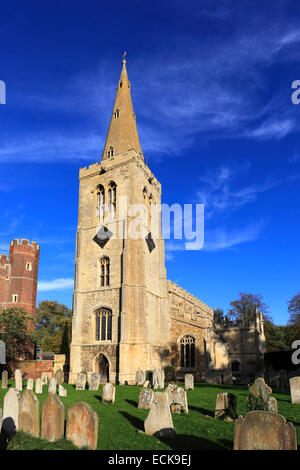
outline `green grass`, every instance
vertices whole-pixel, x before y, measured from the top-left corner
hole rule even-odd
[[[229,450],[233,449],[234,423],[216,420],[213,416],[217,394],[226,391],[234,393],[237,397],[237,415],[244,415],[246,411],[246,397],[248,393],[247,387],[240,387],[206,384],[196,384],[194,391],[188,391],[189,415],[173,415],[173,423],[177,436],[175,440],[159,439],[153,436],[147,436],[136,431],[143,430],[143,423],[149,411],[136,408],[141,387],[120,385],[116,389],[116,401],[114,405],[101,403],[102,386],[99,387],[99,391],[76,391],[74,385],[63,384],[67,388],[68,397],[60,398],[65,406],[65,415],[69,406],[80,401],[85,401],[96,411],[99,417],[98,449],[115,450],[180,450]],[[32,438],[18,431],[8,442],[7,449],[43,449],[47,450],[58,449],[75,449],[74,445],[64,439],[53,443],[38,439]],[[300,405],[292,405],[289,394],[278,393],[271,394],[278,399],[278,412],[297,427],[298,445],[300,444]],[[43,403],[47,397],[47,386],[42,394],[37,396],[40,402],[40,416]],[[0,389],[0,406],[3,407],[3,397],[7,391]]]

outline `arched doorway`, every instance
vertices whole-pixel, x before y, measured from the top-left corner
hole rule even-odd
[[[100,354],[100,355],[97,362],[98,366],[98,372],[100,375],[100,383],[104,383],[109,382],[109,363],[106,357],[102,354]]]

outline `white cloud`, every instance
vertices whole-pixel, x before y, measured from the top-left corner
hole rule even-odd
[[[40,292],[45,291],[62,290],[69,289],[73,289],[74,287],[74,279],[68,278],[59,278],[61,279],[57,279],[50,281],[39,281],[38,284],[38,291]]]
[[[283,119],[279,120],[270,120],[263,123],[257,128],[253,130],[248,130],[245,134],[252,137],[263,140],[274,139],[279,140],[291,133],[295,129],[296,125],[295,121],[291,119]]]
[[[261,236],[264,224],[261,222],[254,225],[250,225],[241,229],[228,231],[224,228],[208,231],[205,235],[204,247],[203,250],[206,251],[219,251],[231,248],[238,245],[245,243],[250,242],[257,240]]]

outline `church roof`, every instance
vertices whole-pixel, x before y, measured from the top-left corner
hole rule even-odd
[[[125,53],[123,56],[123,65],[119,82],[118,84],[116,97],[111,119],[102,157],[103,160],[128,152],[128,150],[134,149],[139,155],[142,160],[144,160],[137,130],[135,114],[133,108],[130,90],[131,85],[128,79],[126,64]]]

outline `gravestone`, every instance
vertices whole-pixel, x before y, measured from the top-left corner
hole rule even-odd
[[[102,402],[106,403],[110,402],[114,403],[115,401],[115,389],[114,385],[110,383],[106,383],[103,387],[102,398]]]
[[[2,378],[2,389],[6,389],[8,386],[8,373],[5,369],[2,373],[1,380]]]
[[[6,347],[5,343],[1,340],[0,341],[0,364],[6,364]]]
[[[52,377],[49,382],[48,390],[48,394],[56,394],[57,383],[55,378],[53,377]]]
[[[87,378],[87,376],[85,372],[81,372],[77,375],[76,386],[76,390],[85,390],[86,386]]]
[[[284,417],[278,414],[272,412],[259,410],[255,410],[246,413],[245,417],[240,417],[235,421],[234,438],[234,450],[297,450],[297,441],[296,430],[291,422],[287,423]]]
[[[100,374],[98,373],[93,373],[91,376],[89,386],[89,390],[95,391],[99,391],[98,390],[100,382]]]
[[[36,378],[35,387],[35,393],[37,394],[41,394],[42,392],[42,382],[40,378],[38,378],[37,380]]]
[[[68,396],[67,395],[67,390],[61,385],[58,386],[59,392],[59,396],[64,397]]]
[[[188,410],[187,395],[186,391],[181,387],[180,387],[175,384],[169,384],[166,388],[165,392],[167,393],[169,401],[169,403],[172,408],[172,410],[177,410],[178,412],[178,406],[176,407],[172,407],[172,405],[180,405],[182,408],[184,412],[188,414]]]
[[[42,410],[42,421],[41,438],[46,440],[53,441],[63,438],[64,434],[64,406],[60,399],[55,394],[50,394],[47,400],[44,402]]]
[[[163,392],[155,392],[149,413],[144,423],[144,427],[146,435],[154,435],[158,437],[162,437],[175,438],[176,435],[174,430],[170,406],[167,393]]]
[[[176,382],[176,368],[170,365],[164,368],[165,380],[166,383],[175,382]]]
[[[57,385],[62,385],[64,377],[63,371],[60,369],[59,369],[56,371],[54,376],[57,382]]]
[[[27,390],[33,390],[33,385],[34,385],[33,381],[34,382],[32,378],[28,378],[30,379],[27,379]]]
[[[150,383],[149,380],[146,380],[143,386],[145,388],[147,388],[148,387]]]
[[[153,388],[156,389],[164,389],[164,371],[161,369],[155,369],[153,372]]]
[[[19,424],[19,401],[20,395],[18,390],[15,388],[10,390],[5,394],[4,398],[3,407],[3,415],[2,430],[6,433],[4,434],[10,435],[14,433],[19,427],[18,422]]]
[[[66,439],[71,440],[78,448],[86,447],[93,450],[97,448],[98,434],[98,417],[97,415],[90,406],[90,405],[84,402],[76,403],[68,408],[67,419]]]
[[[265,383],[264,379],[260,377],[256,379],[254,383],[249,388],[249,395],[247,398],[247,408],[250,412],[250,410],[263,410],[268,411],[268,407],[269,397],[273,390]]]
[[[185,390],[194,390],[194,378],[193,374],[185,374]]]
[[[237,397],[233,394],[226,392],[224,393],[217,394],[216,401],[215,412],[214,417],[220,419],[228,419],[228,418],[232,420],[236,418],[236,411]]]
[[[42,384],[48,384],[48,378],[47,373],[43,372],[41,378]]]
[[[16,369],[15,372],[15,388],[20,391],[22,391],[22,373],[20,369]]]
[[[290,386],[291,396],[291,400],[293,404],[300,404],[300,377],[294,377],[290,379]]]
[[[153,371],[151,370],[147,370],[145,371],[146,375],[145,379],[146,381],[148,380],[151,387],[154,385],[153,380]]]
[[[153,390],[144,388],[142,388],[140,392],[138,406],[138,408],[145,409],[150,409],[153,399],[154,394]]]
[[[136,371],[136,385],[143,385],[146,379],[146,375],[145,371],[139,369],[139,370]]]
[[[37,398],[32,390],[27,389],[22,393],[19,403],[19,430],[20,430],[35,437],[39,437],[39,402]]]
[[[270,397],[268,401],[268,411],[272,412],[277,413],[278,411],[277,399],[274,397]]]

